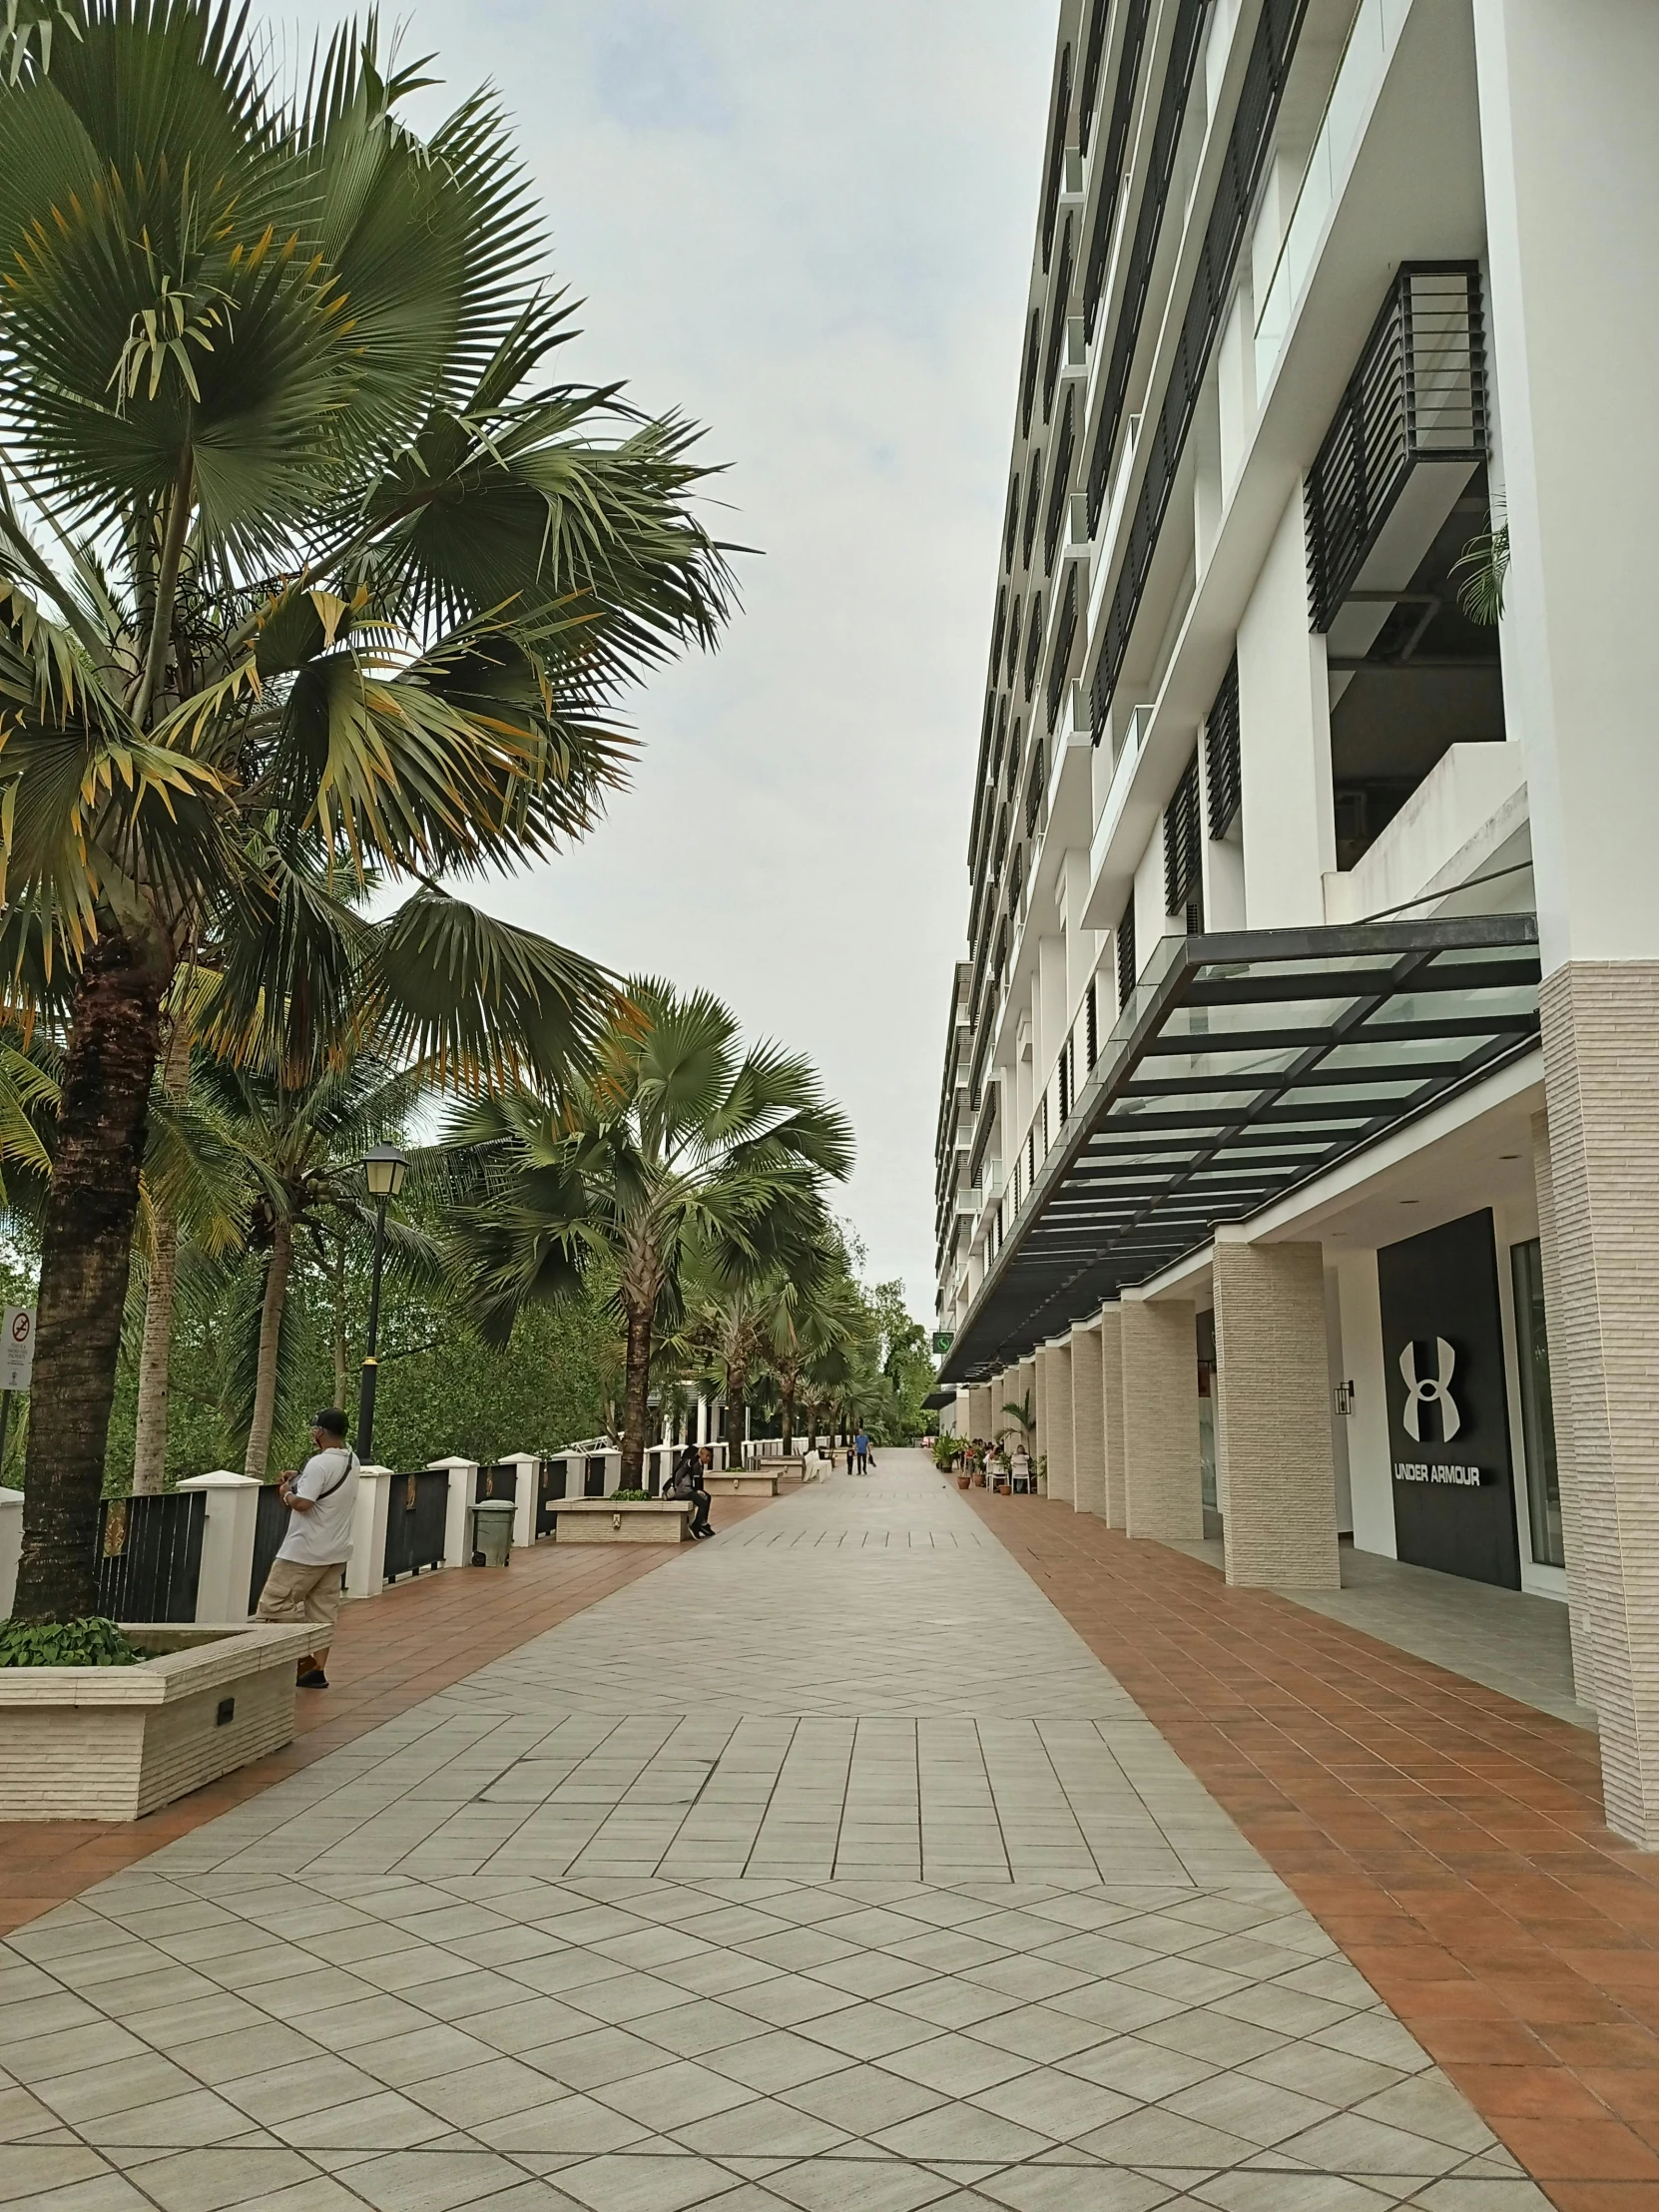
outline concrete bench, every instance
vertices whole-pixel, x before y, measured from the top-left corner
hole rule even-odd
[[[705,1472],[702,1479],[712,1498],[727,1496],[778,1496],[779,1470],[771,1466],[747,1469],[711,1470]]]
[[[621,1500],[603,1499],[559,1500],[554,1507],[555,1539],[560,1544],[677,1544],[688,1539],[689,1502],[677,1499]]]

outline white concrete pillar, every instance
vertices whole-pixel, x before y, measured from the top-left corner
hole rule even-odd
[[[473,1548],[470,1508],[474,1501],[478,1461],[452,1455],[427,1463],[427,1471],[447,1471],[448,1483],[443,1564],[446,1568],[469,1565]]]
[[[259,1493],[263,1485],[257,1479],[222,1469],[182,1479],[177,1486],[181,1491],[204,1491],[206,1500],[201,1567],[195,1616],[198,1623],[244,1623],[250,1616],[250,1588],[255,1552]]]
[[[14,1604],[21,1546],[24,1494],[21,1490],[0,1489],[0,1619],[9,1619]]]
[[[697,1427],[696,1440],[700,1448],[710,1442],[710,1402],[706,1395],[700,1393],[697,1399]]]
[[[1219,1496],[1225,1499],[1226,1573],[1230,1585],[1318,1589],[1340,1589],[1335,1470],[1331,1433],[1331,1381],[1328,1370],[1323,1248],[1317,1243],[1251,1244],[1225,1226],[1216,1235],[1213,1267],[1216,1355],[1214,1412]]]
[[[1104,1471],[1104,1515],[1109,1526],[1121,1530],[1127,1526],[1127,1505],[1124,1412],[1124,1377],[1120,1304],[1114,1303],[1104,1308],[1100,1319]]]
[[[379,1463],[359,1466],[345,1587],[348,1598],[368,1598],[378,1595],[384,1586],[384,1563],[390,1483],[396,1471]]]
[[[1102,1360],[1099,1326],[1074,1328],[1071,1343],[1073,1501],[1076,1509],[1104,1517],[1106,1506],[1106,1479]]]
[[[1196,1310],[1192,1300],[1149,1302],[1129,1294],[1121,1302],[1126,1479],[1126,1521],[1129,1536],[1196,1541],[1204,1535],[1197,1386]]]
[[[1069,1343],[1061,1343],[1045,1348],[1042,1356],[1050,1363],[1045,1400],[1048,1411],[1049,1439],[1046,1448],[1048,1455],[1048,1495],[1075,1505],[1075,1484],[1073,1446],[1072,1351]]]
[[[1325,637],[1310,633],[1303,487],[1296,485],[1237,632],[1240,714],[1245,920],[1250,928],[1320,924],[1325,920],[1323,876],[1336,866],[1329,691]]]
[[[535,1541],[536,1498],[540,1464],[538,1455],[520,1452],[506,1454],[501,1463],[516,1468],[515,1509],[512,1540],[515,1547],[528,1549]]]
[[[1561,1332],[1551,1340],[1559,1427],[1569,1428],[1608,1825],[1643,1848],[1659,1848],[1659,1374],[1652,1320],[1659,1293],[1659,871],[1653,864],[1652,826],[1659,809],[1659,753],[1652,741],[1651,570],[1653,515],[1659,508],[1659,443],[1651,433],[1652,362],[1659,351],[1659,133],[1653,129],[1652,88],[1659,79],[1659,9],[1640,0],[1475,0],[1474,19],[1488,250],[1488,301],[1512,558],[1501,634],[1506,714],[1525,751],[1543,978],[1540,1000]],[[1601,426],[1606,453],[1586,455],[1587,424]]]

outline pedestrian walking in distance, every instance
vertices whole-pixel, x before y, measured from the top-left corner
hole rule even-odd
[[[345,1440],[346,1420],[340,1409],[326,1408],[318,1412],[312,1424],[313,1452],[299,1472],[285,1471],[277,1487],[290,1512],[287,1531],[269,1572],[257,1609],[257,1618],[270,1622],[308,1622],[320,1631],[298,1664],[298,1686],[319,1689],[328,1687],[325,1666],[341,1604],[343,1574],[349,1552],[357,1486],[358,1457]]]
[[[866,1475],[869,1462],[869,1438],[861,1426],[853,1438],[853,1443],[858,1475]]]
[[[854,1461],[854,1446],[852,1440],[848,1438],[845,1448],[845,1471],[848,1476],[852,1476]]]

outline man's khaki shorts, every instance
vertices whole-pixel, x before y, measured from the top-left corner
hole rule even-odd
[[[278,1558],[273,1562],[257,1607],[257,1618],[273,1622],[307,1622],[321,1627],[329,1633],[319,1641],[326,1644],[331,1638],[341,1606],[344,1561],[318,1566]]]

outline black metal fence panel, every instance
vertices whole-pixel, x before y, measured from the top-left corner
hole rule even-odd
[[[587,1456],[585,1463],[583,1496],[594,1498],[603,1496],[606,1462],[604,1453]]]
[[[285,1536],[290,1518],[290,1510],[283,1502],[276,1484],[262,1486],[257,1502],[256,1531],[249,1597],[249,1611],[253,1611],[258,1602],[271,1567]]]
[[[203,1491],[179,1491],[106,1500],[100,1507],[96,1561],[98,1614],[125,1622],[193,1622],[196,1616],[207,1500]]]
[[[518,1468],[515,1463],[495,1463],[480,1466],[476,1478],[474,1502],[487,1499],[517,1500]]]
[[[535,1533],[538,1538],[554,1531],[557,1504],[566,1497],[570,1463],[563,1457],[543,1457],[539,1464]]]
[[[447,1470],[437,1469],[397,1475],[389,1480],[383,1574],[387,1583],[404,1574],[442,1565],[444,1559],[449,1480]]]

